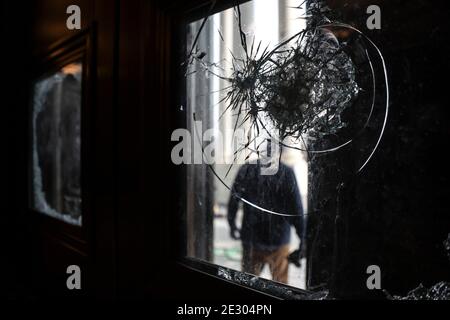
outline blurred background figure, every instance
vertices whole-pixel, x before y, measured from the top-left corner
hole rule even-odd
[[[240,239],[242,243],[242,271],[259,276],[265,264],[268,265],[274,281],[288,283],[288,265],[290,261],[299,266],[305,247],[304,235],[305,227],[302,203],[295,175],[291,168],[280,162],[278,170],[274,175],[261,175],[262,164],[258,162],[257,164],[245,164],[239,170],[235,179],[228,205],[228,221],[230,229],[230,236],[234,239]],[[295,227],[296,232],[300,239],[300,247],[289,257],[289,252],[291,237],[291,226]],[[239,206],[239,202],[243,202],[243,213],[241,227],[239,231],[236,222],[236,217]],[[261,210],[258,206],[272,212]]]

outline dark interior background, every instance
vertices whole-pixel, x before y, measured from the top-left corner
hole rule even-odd
[[[83,290],[76,295],[99,297],[151,297],[158,299],[216,299],[244,298],[267,299],[263,295],[186,268],[177,263],[180,245],[178,175],[180,170],[170,163],[170,133],[177,125],[174,114],[177,93],[177,46],[181,40],[178,32],[184,17],[205,11],[209,4],[205,1],[164,1],[48,0],[21,2],[4,0],[1,5],[2,118],[1,133],[2,157],[5,161],[1,197],[0,241],[2,285],[0,294],[12,298],[74,295],[65,289],[65,266],[80,263],[83,269]],[[367,265],[378,264],[382,271],[382,288],[396,294],[405,294],[422,283],[428,287],[440,281],[450,281],[450,264],[442,243],[450,233],[449,202],[450,160],[448,154],[450,131],[448,88],[450,65],[448,55],[449,13],[445,1],[353,1],[335,0],[328,3],[345,22],[364,28],[367,4],[379,4],[382,9],[382,30],[366,32],[380,47],[387,62],[391,97],[389,122],[379,149],[363,173],[346,184],[344,201],[337,203],[335,193],[325,183],[321,193],[328,202],[323,208],[324,221],[311,221],[311,238],[318,223],[323,223],[320,239],[323,249],[313,258],[321,261],[313,272],[319,279],[325,273],[331,290],[338,297],[383,298],[383,293],[369,291],[365,286]],[[28,111],[31,75],[36,55],[53,43],[74,33],[66,29],[66,7],[72,3],[82,7],[82,28],[96,26],[94,91],[89,134],[91,147],[88,152],[90,175],[84,183],[89,185],[91,201],[88,246],[80,249],[64,236],[59,228],[40,224],[27,205]],[[337,159],[316,178],[332,185],[337,167],[345,171],[346,159]],[[334,220],[337,207],[341,211],[340,219]],[[218,7],[228,5],[227,1],[218,1]]]

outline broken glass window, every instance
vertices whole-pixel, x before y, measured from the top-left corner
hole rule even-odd
[[[81,163],[80,158],[81,136],[81,100],[82,78],[82,63],[76,62],[67,65],[58,71],[42,78],[34,84],[31,119],[32,130],[31,159],[32,186],[31,193],[31,207],[37,211],[80,227],[82,222],[81,197]]]
[[[349,152],[354,140],[362,137],[371,144],[367,149],[359,150],[353,173],[361,171],[373,155],[383,135],[388,113],[388,89],[383,57],[377,47],[360,31],[350,26],[330,21],[323,13],[320,7],[297,0],[254,0],[193,22],[187,26],[186,53],[186,105],[179,108],[186,118],[190,138],[188,152],[183,152],[183,163],[187,164],[187,255],[191,257],[300,288],[306,288],[306,246],[314,248],[314,243],[306,243],[306,227],[309,216],[316,213],[314,199],[316,176],[310,177],[315,168],[312,159],[336,152]],[[383,81],[382,103],[375,98],[376,83]],[[377,134],[369,139],[366,135],[368,127]]]

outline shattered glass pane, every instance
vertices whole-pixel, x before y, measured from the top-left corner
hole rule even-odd
[[[35,210],[74,225],[81,226],[82,221],[81,202],[81,165],[80,158],[81,136],[81,100],[82,78],[82,63],[72,63],[64,67],[59,71],[37,81],[34,85],[34,93],[32,107],[32,177],[31,206]]]
[[[313,252],[317,250],[323,211],[319,209],[323,201],[316,192],[324,157],[338,152],[356,155],[353,174],[362,170],[374,154],[382,137],[387,120],[389,95],[384,60],[378,48],[360,31],[348,25],[330,22],[317,5],[298,0],[254,0],[190,23],[187,27],[185,70],[186,82],[186,105],[179,106],[179,111],[186,117],[189,145],[180,162],[187,165],[187,256],[218,264],[227,269],[219,269],[219,275],[227,279],[230,275],[225,270],[241,271],[251,276],[234,273],[232,279],[250,285],[259,276],[299,288],[307,288],[306,269],[312,255],[306,256],[307,250]],[[311,243],[306,243],[307,223],[311,217],[319,223]],[[316,299],[329,297],[326,285],[314,284],[320,290]],[[368,142],[367,149],[352,145],[357,138]],[[375,97],[377,82],[384,82],[377,101]],[[337,197],[343,183],[336,180],[334,191]]]
[[[193,145],[193,164],[187,167],[188,190],[195,190],[187,198],[188,242],[188,255],[236,270],[246,272],[301,288],[305,288],[306,260],[300,255],[288,266],[288,255],[300,248],[306,222],[302,213],[307,211],[308,172],[306,151],[291,149],[283,150],[281,162],[274,165],[275,171],[266,175],[258,173],[262,166],[270,167],[270,163],[263,160],[262,156],[267,150],[270,159],[270,144],[266,140],[272,138],[266,133],[257,134],[248,121],[241,124],[245,117],[236,115],[237,110],[231,110],[225,99],[231,84],[225,77],[232,77],[234,72],[237,80],[244,67],[241,60],[247,55],[242,48],[236,9],[232,8],[211,16],[203,25],[203,19],[192,23],[188,26],[187,45],[188,52],[193,46],[193,53],[197,58],[187,66],[187,119]],[[254,52],[258,57],[267,46],[274,47],[281,37],[286,37],[305,27],[304,21],[296,19],[299,9],[288,9],[288,1],[254,1],[241,5],[242,27],[254,41]],[[273,266],[266,262],[261,270],[247,257],[259,251],[273,252],[279,250],[280,261],[283,265],[277,273],[273,272]],[[250,185],[257,186],[245,197],[251,197],[247,203],[235,198],[232,194],[233,187],[243,193]],[[200,150],[205,146],[204,153],[213,163],[210,167],[202,161],[203,156],[201,150],[199,156],[196,150]],[[250,202],[268,211],[282,214],[278,216],[251,207]],[[202,140],[217,142],[212,152]],[[287,17],[286,21],[281,21],[274,16],[274,11]],[[273,125],[269,117],[260,120],[268,127]],[[239,236],[230,236],[234,225],[240,232]],[[283,198],[277,196],[277,191],[290,193]],[[292,145],[300,146],[301,142],[293,140]],[[253,141],[246,149],[249,135]],[[234,130],[237,121],[239,125],[238,130]],[[277,144],[271,152],[276,153]],[[255,247],[248,250],[249,243]],[[258,232],[250,234],[252,228]]]

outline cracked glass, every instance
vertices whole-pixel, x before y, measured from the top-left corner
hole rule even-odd
[[[79,61],[67,65],[56,72],[39,79],[34,85],[32,106],[31,133],[32,138],[31,149],[31,172],[32,176],[31,201],[31,206],[34,210],[73,225],[81,226],[82,222],[81,171],[80,151],[81,145],[81,115],[82,65]]]
[[[328,221],[338,220],[342,189],[346,187],[345,179],[362,171],[372,158],[383,136],[388,116],[389,91],[383,56],[375,44],[361,32],[351,26],[331,20],[320,2],[291,0],[253,0],[190,23],[187,27],[185,70],[186,102],[178,110],[186,117],[188,146],[182,153],[187,178],[186,191],[187,256],[223,267],[217,275],[252,286],[257,278],[267,279],[297,288],[315,290],[319,299],[326,297],[328,285],[337,251],[337,242],[328,242],[334,230],[329,230]],[[330,168],[337,168],[333,180],[327,176]],[[335,210],[330,211],[330,203],[336,203]],[[344,160],[348,164],[339,168]],[[325,189],[327,197],[321,197]]]

